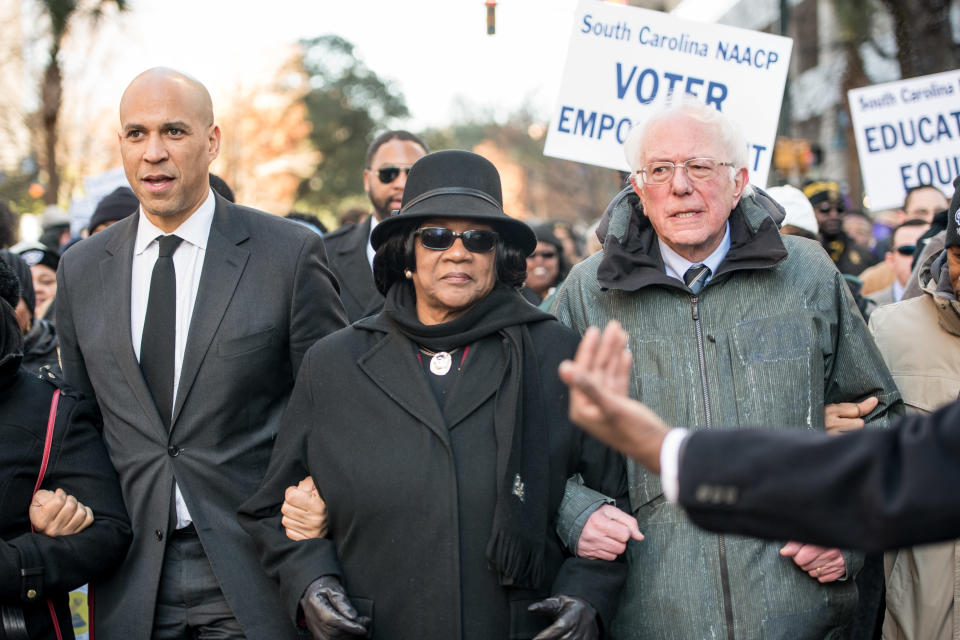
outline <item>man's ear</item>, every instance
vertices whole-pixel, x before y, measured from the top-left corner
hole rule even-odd
[[[647,207],[645,201],[645,195],[642,187],[638,183],[639,178],[636,173],[631,173],[628,179],[634,191],[640,199],[642,212],[646,215]]]
[[[370,169],[364,169],[363,174],[363,185],[365,193],[369,195],[370,193],[370,187],[371,173],[372,173]]]
[[[218,157],[221,145],[221,132],[219,127],[215,122],[211,128],[209,135],[209,148],[210,162],[211,162]]]
[[[734,176],[734,190],[732,196],[731,210],[736,207],[745,190],[749,180],[749,173],[746,167],[742,167],[737,170]]]

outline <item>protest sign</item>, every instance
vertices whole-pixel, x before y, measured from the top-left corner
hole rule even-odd
[[[581,0],[577,9],[558,100],[553,112],[544,152],[550,156],[628,171],[621,147],[630,129],[666,106],[668,98],[688,94],[723,112],[740,126],[748,145],[748,166],[751,184],[766,185],[792,44],[789,38],[717,24],[691,22],[660,12],[588,0]]]
[[[848,96],[863,181],[871,210],[896,208],[902,206],[906,190],[922,184],[930,184],[939,187],[949,199],[954,191],[952,182],[960,173],[960,69],[926,76],[850,90]]]

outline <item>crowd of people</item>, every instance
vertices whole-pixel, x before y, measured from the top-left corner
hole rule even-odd
[[[832,434],[885,428],[906,412],[932,412],[960,393],[960,199],[925,185],[908,191],[903,209],[874,218],[854,209],[836,182],[824,179],[763,190],[749,184],[744,136],[719,110],[680,100],[632,130],[623,148],[631,173],[585,239],[567,222],[528,224],[504,211],[499,173],[488,160],[464,150],[429,151],[422,138],[405,131],[387,131],[371,141],[361,172],[373,212],[330,233],[308,213],[274,216],[237,204],[228,185],[208,171],[222,144],[209,93],[196,79],[157,67],[135,77],[121,97],[118,138],[127,182],[100,202],[80,240],[52,212],[40,243],[14,243],[0,254],[0,428],[4,432],[0,594],[3,638],[63,638],[71,633],[66,593],[89,581],[91,626],[100,638],[417,638],[432,639],[959,638],[960,560],[955,541],[880,554],[869,540],[846,539],[838,548],[804,525],[779,531],[773,540],[701,529],[688,503],[722,506],[738,503],[738,486],[700,483],[689,500],[679,463],[687,433],[755,429]],[[595,424],[600,411],[558,371],[611,320],[624,330],[604,338],[600,357],[578,354],[607,372],[605,386],[646,404],[617,410],[636,421],[652,412],[685,430],[658,437],[655,463],[623,456],[571,422]],[[722,464],[750,473],[734,447]]]

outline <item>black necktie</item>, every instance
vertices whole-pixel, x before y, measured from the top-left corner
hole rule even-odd
[[[710,273],[710,268],[703,264],[694,264],[684,273],[684,282],[695,295],[699,294],[707,279]]]
[[[172,256],[183,239],[173,234],[159,237],[159,254],[153,269],[140,351],[140,366],[164,425],[169,429],[172,415],[175,360],[176,314],[176,278]]]

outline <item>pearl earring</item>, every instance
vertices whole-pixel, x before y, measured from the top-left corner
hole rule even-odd
[[[407,279],[412,279],[412,271],[409,269],[408,269],[404,271],[404,274]]]

